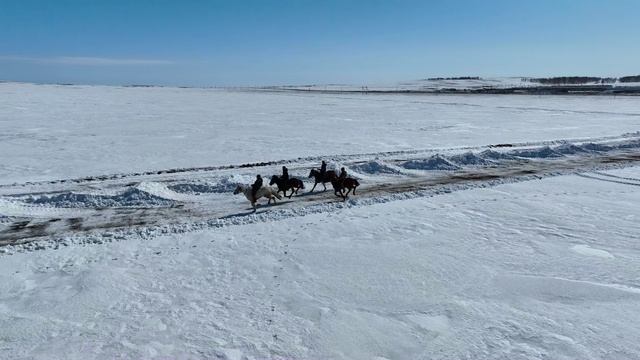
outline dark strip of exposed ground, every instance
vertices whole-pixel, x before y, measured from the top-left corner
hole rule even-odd
[[[257,88],[253,90],[279,92],[298,92],[311,93],[334,94],[378,94],[382,95],[391,94],[421,95],[454,94],[472,94],[513,95],[621,95],[634,96],[640,95],[640,86],[587,85],[548,85],[546,86],[510,87],[505,88],[487,87],[463,89],[453,88],[427,89],[391,89],[387,90],[381,89],[375,90],[352,89],[354,90],[336,89],[323,89],[284,87],[273,87]]]

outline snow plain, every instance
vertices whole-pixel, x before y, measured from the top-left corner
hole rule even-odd
[[[266,93],[191,89],[42,86],[0,83],[0,113],[2,178],[0,190],[0,233],[13,224],[52,221],[51,232],[37,238],[43,247],[4,246],[0,255],[0,358],[23,359],[213,359],[640,359],[640,279],[640,168],[637,164],[640,113],[636,97],[388,96]],[[363,193],[342,204],[329,194],[299,196],[274,208],[261,207],[257,215],[246,215],[246,202],[227,193],[234,183],[249,181],[253,172],[277,172],[279,165],[140,175],[131,172],[291,159],[292,174],[304,177],[321,155],[329,155],[334,165],[344,164],[363,181]],[[123,211],[126,219],[157,211],[160,224],[131,224],[138,232],[98,228],[67,235],[59,225],[70,219],[98,222],[116,217],[108,211]],[[441,179],[459,179],[463,175],[492,175],[491,180],[448,184]],[[37,182],[117,173],[122,175],[89,181]],[[497,143],[521,143],[510,149],[487,148]],[[513,177],[514,169],[527,171],[528,176]],[[607,165],[622,155],[625,161]],[[98,236],[101,241],[80,241]]]
[[[638,131],[640,127],[640,108],[636,97],[463,96],[325,95],[320,94],[235,92],[213,89],[146,88],[39,85],[0,83],[0,184],[59,179],[96,175],[176,168],[197,167],[290,159],[307,156],[362,153],[465,146],[482,146],[488,144],[606,136]]]

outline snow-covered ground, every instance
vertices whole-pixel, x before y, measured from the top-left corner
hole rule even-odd
[[[639,181],[632,185],[570,176],[464,191],[433,197],[401,201],[268,222],[158,237],[150,240],[133,238],[104,245],[76,246],[6,256],[1,259],[0,292],[1,349],[7,358],[201,358],[256,359],[260,358],[439,359],[635,359],[640,355],[638,323],[640,319],[640,282],[637,264],[640,260]],[[640,180],[640,167],[606,173]]]
[[[211,89],[145,88],[39,85],[0,83],[0,184],[57,179],[137,171],[261,162],[310,156],[485,145],[499,143],[609,136],[638,131],[640,127],[640,109],[637,97],[524,96],[433,96],[286,94],[239,92]]]
[[[262,93],[207,89],[82,87],[0,84],[0,170],[0,358],[51,359],[123,358],[196,359],[640,359],[640,271],[640,114],[635,98],[594,97],[349,95]],[[252,214],[245,199],[230,193],[238,183],[249,183],[257,172],[266,177],[279,172],[281,164],[306,183],[304,192]],[[333,168],[343,166],[363,184],[345,203],[328,191],[310,193],[309,170],[325,158]]]

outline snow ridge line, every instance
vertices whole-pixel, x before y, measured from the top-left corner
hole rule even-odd
[[[602,178],[600,177],[583,174],[575,174],[578,176],[589,179],[603,181],[621,184],[628,185],[636,186],[640,186],[640,183],[636,183],[627,181],[620,180],[616,180],[612,178]]]
[[[509,149],[532,146],[544,146],[593,142],[622,141],[636,138],[640,141],[640,131],[630,133],[625,133],[620,135],[586,138],[574,138],[500,144],[495,144],[476,146],[466,146],[420,149],[367,153],[324,155],[301,157],[296,159],[276,160],[272,161],[214,166],[178,168],[127,173],[121,173],[91,176],[77,178],[6,184],[0,184],[0,188],[52,184],[77,183],[88,183],[139,177],[144,176],[172,174],[195,172],[203,172],[236,169],[266,167],[267,166],[292,164],[302,162],[317,162],[328,159],[336,161],[352,160],[360,157],[364,158],[422,154],[457,151],[466,151],[508,147]]]
[[[583,169],[571,169],[567,170],[556,170],[529,175],[518,175],[509,177],[486,179],[480,179],[474,182],[440,185],[429,188],[356,199],[350,199],[344,202],[338,201],[318,203],[302,207],[283,209],[275,209],[255,213],[230,215],[225,217],[185,223],[155,225],[144,227],[125,229],[117,229],[105,232],[93,231],[86,233],[32,240],[24,243],[10,244],[0,248],[0,256],[20,252],[51,249],[57,249],[61,246],[102,244],[134,238],[149,240],[158,236],[185,233],[234,226],[264,222],[275,221],[321,213],[331,213],[346,209],[368,206],[386,203],[393,201],[432,197],[459,191],[481,188],[485,188],[564,175],[580,175],[586,171]],[[590,168],[589,171],[600,171],[623,168],[636,165],[635,160],[621,163],[602,163]]]

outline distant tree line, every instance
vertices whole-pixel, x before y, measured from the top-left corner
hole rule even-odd
[[[546,85],[568,85],[566,84],[574,85],[601,82],[601,78],[599,77],[575,76],[570,77],[561,77],[539,78],[529,78],[525,79],[525,80]]]
[[[524,81],[533,82],[546,85],[580,85],[592,83],[605,84],[612,84],[618,81],[622,83],[636,82],[640,82],[640,75],[635,76],[627,76],[619,78],[607,77],[572,76],[568,77],[561,77],[535,78],[523,78]]]
[[[618,80],[623,83],[636,82],[640,82],[640,75],[637,75],[633,76],[627,76],[619,78]]]

